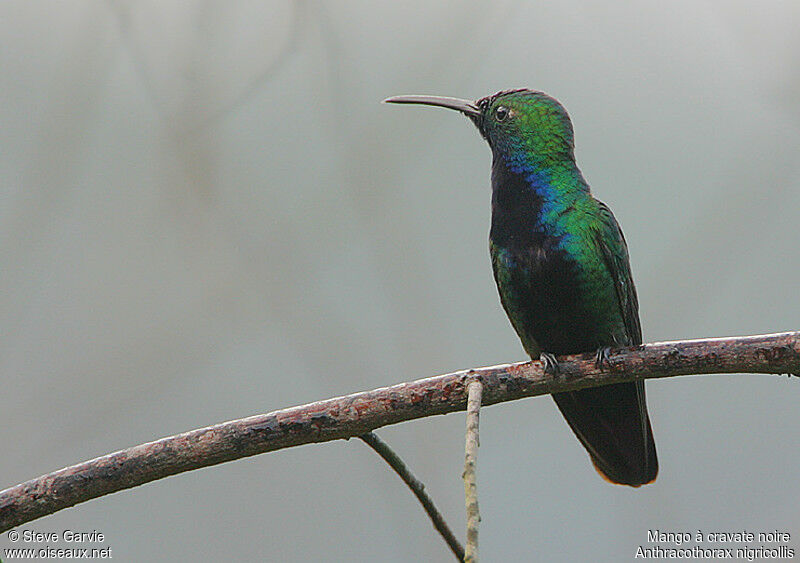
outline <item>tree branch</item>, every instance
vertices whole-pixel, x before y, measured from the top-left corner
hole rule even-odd
[[[400,476],[420,502],[433,524],[455,556],[458,561],[464,561],[464,550],[430,497],[425,491],[425,486],[413,475],[399,456],[373,432],[369,432],[358,437],[369,446]]]
[[[467,519],[465,563],[478,563],[478,529],[480,518],[478,502],[476,470],[479,441],[479,418],[483,386],[479,378],[474,378],[468,384],[465,456],[465,466],[463,477],[465,492],[466,515]]]
[[[0,492],[0,532],[85,501],[172,475],[245,457],[298,445],[354,437],[382,426],[465,409],[468,380],[479,378],[483,385],[483,404],[487,405],[522,398],[626,381],[694,374],[743,373],[800,374],[800,331],[778,334],[649,344],[612,351],[606,367],[602,371],[595,367],[594,352],[559,358],[560,375],[557,380],[543,374],[539,361],[504,365],[462,371],[335,398],[215,425],[132,447],[66,468],[15,486]]]

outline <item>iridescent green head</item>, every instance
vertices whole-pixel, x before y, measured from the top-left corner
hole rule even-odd
[[[502,91],[474,102],[459,99],[428,96],[400,96],[389,98],[384,102],[393,103],[420,104],[444,107],[462,112],[473,121],[489,144],[496,156],[502,156],[516,164],[522,165],[574,159],[574,139],[571,121],[564,107],[555,99],[541,92],[524,89]]]

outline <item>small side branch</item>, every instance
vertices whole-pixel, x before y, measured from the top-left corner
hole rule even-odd
[[[388,463],[391,468],[395,471],[411,490],[421,504],[431,520],[435,529],[439,532],[459,562],[464,560],[464,549],[434,504],[432,499],[424,490],[425,486],[411,472],[399,456],[372,431],[358,436]]]
[[[479,379],[473,379],[468,385],[468,391],[466,425],[465,466],[463,476],[465,492],[465,498],[467,522],[465,563],[478,563],[478,530],[480,518],[478,502],[476,472],[477,458],[479,443],[479,415],[481,404],[483,385]]]
[[[198,429],[125,449],[74,465],[0,491],[0,533],[25,523],[85,501],[183,472],[284,448],[357,436],[383,426],[425,417],[464,410],[467,402],[467,381],[479,377],[483,385],[483,406],[528,397],[641,379],[672,377],[681,375],[737,373],[800,374],[800,331],[777,334],[655,343],[612,350],[601,368],[596,365],[594,353],[559,357],[560,377],[556,380],[544,373],[539,361],[503,365],[456,372],[289,408]]]

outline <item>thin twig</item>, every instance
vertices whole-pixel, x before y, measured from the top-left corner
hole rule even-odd
[[[396,453],[372,431],[358,436],[385,460],[407,485],[418,499],[431,520],[434,527],[443,538],[459,562],[464,561],[464,549],[459,542],[434,504],[432,498],[426,493],[424,484],[415,477]]]
[[[480,519],[478,501],[476,471],[478,449],[479,445],[479,418],[483,386],[479,379],[472,379],[468,385],[468,397],[467,402],[466,425],[465,466],[463,476],[465,492],[465,499],[467,522],[465,563],[478,563],[478,530]]]
[[[780,334],[657,343],[612,350],[602,368],[595,365],[595,353],[559,357],[559,377],[555,379],[543,373],[539,361],[511,364],[462,371],[335,398],[223,423],[139,445],[56,471],[0,492],[0,533],[19,525],[85,501],[172,475],[245,457],[298,445],[354,437],[386,425],[465,409],[467,378],[479,377],[483,384],[483,404],[488,405],[528,397],[641,379],[671,377],[680,375],[733,373],[800,374],[800,331]]]

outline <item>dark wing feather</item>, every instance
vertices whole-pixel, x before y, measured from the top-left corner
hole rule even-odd
[[[585,389],[552,395],[573,430],[586,448],[597,470],[608,480],[615,483],[637,486],[654,481],[658,468],[655,446],[647,412],[644,385],[641,381]],[[608,207],[598,201],[601,222],[596,233],[595,242],[612,280],[625,330],[623,338],[616,337],[620,344],[634,345],[642,342],[641,326],[639,321],[637,296],[631,273],[626,242],[616,220]]]
[[[596,241],[606,266],[612,278],[626,332],[628,346],[642,344],[642,331],[639,316],[638,298],[632,276],[627,245],[621,229],[612,212],[604,203],[597,201],[600,210],[601,228],[597,233]],[[639,429],[636,434],[625,436],[624,428],[617,428],[618,435],[633,452],[633,457],[640,460],[638,467],[628,467],[637,476],[632,479],[628,477],[621,478],[616,475],[619,471],[614,468],[618,463],[609,463],[600,456],[592,456],[595,466],[612,481],[634,481],[625,484],[643,484],[655,479],[658,469],[658,465],[655,446],[646,405],[646,395],[643,380],[632,383],[620,384],[593,389],[597,395],[604,394],[604,403],[615,397],[622,411],[624,404],[635,402],[638,407],[638,425]]]

